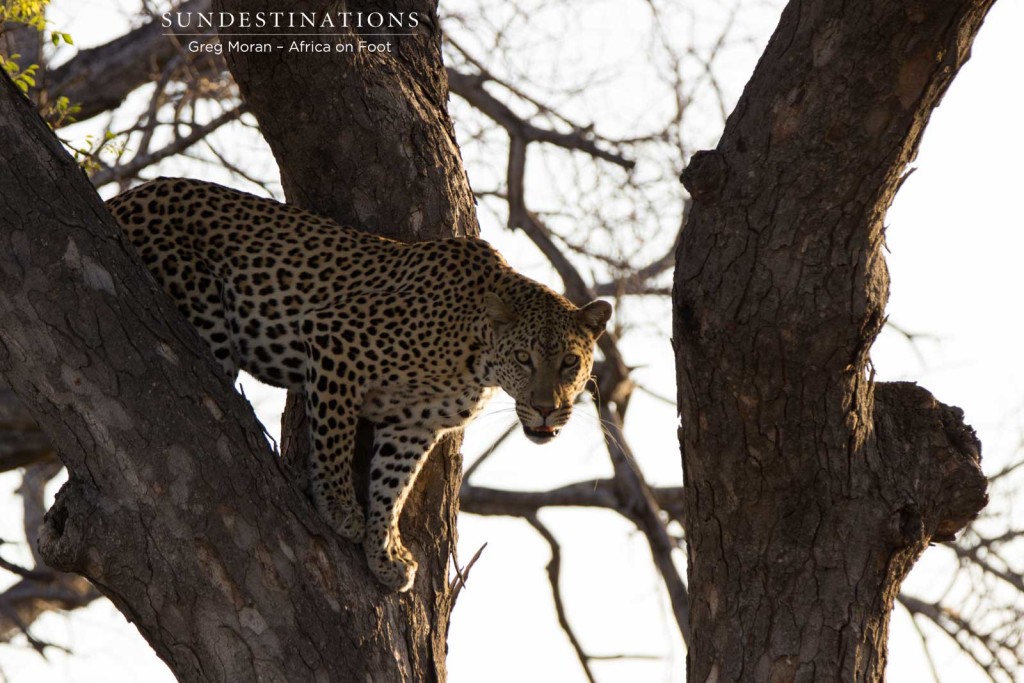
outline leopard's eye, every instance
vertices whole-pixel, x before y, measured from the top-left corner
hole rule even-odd
[[[532,360],[530,354],[527,352],[522,350],[518,350],[514,352],[514,357],[517,362],[523,365],[528,367],[532,367]]]
[[[567,354],[563,359],[562,367],[566,369],[575,367],[579,364],[580,360],[579,356],[575,354]]]

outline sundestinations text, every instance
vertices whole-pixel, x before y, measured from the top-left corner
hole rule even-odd
[[[242,11],[238,12],[166,12],[161,17],[161,27],[177,29],[211,29],[284,28],[289,29],[359,28],[412,29],[421,24],[419,12],[353,12],[349,11],[335,12]]]

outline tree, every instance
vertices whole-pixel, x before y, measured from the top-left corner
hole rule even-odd
[[[152,164],[183,151],[239,118],[248,106],[258,116],[261,130],[276,151],[288,199],[354,223],[375,227],[452,224],[471,231],[473,220],[460,169],[445,141],[450,132],[444,113],[445,96],[437,54],[409,53],[409,42],[386,69],[373,61],[364,72],[321,59],[301,58],[280,68],[275,60],[257,55],[232,55],[231,65],[247,105],[236,105],[220,59],[186,57],[150,25],[137,29],[114,43],[80,54],[60,68],[46,71],[50,98],[62,93],[82,105],[82,117],[107,111],[143,83],[154,82],[150,103],[129,129],[135,131],[134,158],[119,157],[93,175],[94,183],[126,183]],[[495,189],[477,182],[477,198],[507,213],[509,225],[525,232],[552,262],[570,295],[581,298],[588,289],[607,295],[665,292],[657,279],[672,263],[672,252],[643,263],[614,259],[560,230],[558,218],[537,213],[524,180],[527,156],[545,145],[593,160],[599,172],[621,191],[634,192],[640,181],[615,174],[630,168],[642,145],[657,141],[676,148],[682,158],[691,152],[679,137],[679,125],[690,99],[680,80],[673,84],[678,105],[676,115],[664,128],[631,140],[605,138],[526,93],[518,82],[503,76],[460,41],[452,40],[449,47],[447,76],[451,89],[488,122],[480,127],[481,138],[500,130],[509,142],[497,146],[504,177]],[[538,509],[555,506],[587,506],[616,510],[643,531],[670,595],[679,632],[688,636],[686,588],[671,557],[680,541],[667,521],[683,520],[681,488],[651,489],[643,479],[620,428],[634,387],[613,336],[601,346],[606,360],[598,373],[603,402],[599,413],[608,426],[607,445],[615,476],[537,492],[506,491],[465,484],[461,487],[462,509],[485,514],[517,515],[532,523],[552,547],[550,573],[559,617],[588,676],[590,656],[574,634],[559,593],[559,554],[556,538],[538,518]],[[414,603],[389,603],[389,617],[431,626],[410,632],[412,671],[442,673],[446,618],[462,580],[456,576],[454,589],[418,596]],[[418,547],[435,549],[433,587],[441,586],[454,524],[450,505],[458,478],[457,461],[450,471],[437,473],[423,490],[429,498],[410,506],[426,514],[406,521],[406,531],[425,530]],[[371,586],[358,562],[335,576],[354,577],[355,584],[337,583],[338,604],[348,605],[349,596]],[[580,259],[600,263],[599,274],[610,272],[613,277],[589,280],[581,275]],[[302,461],[297,439],[285,437],[286,462]],[[316,128],[293,125],[296,111],[315,111]],[[231,623],[253,615],[230,604],[219,617]],[[252,499],[291,494],[265,482],[274,493],[254,483]],[[412,165],[396,140],[420,140]],[[328,548],[331,567],[346,562],[346,549]],[[352,668],[385,666],[387,662],[367,661],[349,653]],[[228,167],[243,172],[225,152],[211,144],[212,153]],[[713,83],[712,56],[695,54]],[[384,178],[381,172],[393,168],[405,169],[404,181]],[[244,558],[231,557],[223,566],[232,565],[236,577],[244,571]],[[345,137],[355,121],[372,133]],[[160,488],[175,478],[168,472],[152,475]],[[445,21],[471,25],[472,16],[449,15]],[[24,605],[34,609],[46,604],[37,592]],[[424,222],[410,207],[430,209],[431,222]],[[89,73],[106,77],[102,88],[92,87]],[[223,102],[223,110],[212,115],[204,103]],[[295,434],[302,434],[295,411],[288,420]],[[260,460],[266,477],[278,477],[275,468]],[[591,224],[603,225],[605,217],[595,208]],[[390,645],[387,633],[374,643],[384,651]],[[199,11],[210,4],[195,0],[185,7]],[[203,580],[194,573],[180,577],[183,584]],[[424,29],[436,40],[437,18]],[[289,514],[305,503],[289,497]],[[68,607],[93,596],[69,596]],[[351,633],[375,627],[352,622]],[[337,131],[337,139],[324,140],[323,130]],[[26,490],[36,490],[38,476],[25,483]],[[671,51],[669,59],[681,59],[684,51]],[[246,415],[248,408],[235,401],[235,409]],[[21,437],[39,438],[27,427]],[[202,395],[198,384],[185,393]],[[702,202],[700,187],[693,187],[696,200]],[[387,161],[376,158],[382,144]],[[149,637],[159,639],[164,633],[150,630]],[[108,263],[92,255],[87,263]],[[439,509],[449,510],[439,521],[435,516]],[[699,160],[693,168],[700,186]],[[38,447],[32,462],[48,449]],[[299,577],[297,585],[317,585]],[[164,406],[160,415],[178,414]],[[26,587],[39,584],[26,575]],[[665,42],[677,40],[675,35],[662,36]],[[419,199],[408,188],[423,190]],[[306,530],[316,525],[306,516]],[[433,458],[435,465],[453,460]],[[671,74],[682,74],[677,62]],[[252,450],[262,450],[258,437]],[[917,605],[923,615],[930,606]],[[308,603],[298,602],[305,615]],[[126,54],[146,56],[127,60]],[[140,279],[129,291],[142,287]],[[424,174],[407,172],[418,167]]]
[[[674,303],[682,451],[687,490],[687,534],[694,634],[688,661],[689,680],[883,680],[889,615],[902,580],[929,543],[952,539],[988,502],[978,441],[957,410],[937,402],[926,390],[910,384],[874,384],[867,353],[882,324],[888,289],[882,220],[930,114],[963,61],[991,2],[928,3],[911,9],[880,1],[845,5],[823,2],[808,12],[789,5],[716,150],[696,155],[682,176],[695,202],[678,250]]]

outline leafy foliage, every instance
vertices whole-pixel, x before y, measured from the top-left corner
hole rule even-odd
[[[0,7],[0,22],[16,22],[35,28],[40,32],[44,30],[46,25],[45,10],[50,0],[4,0]]]
[[[8,23],[22,24],[43,33],[46,29],[45,9],[51,0],[4,0],[0,5],[0,25]],[[12,54],[6,57],[0,53],[0,65],[20,90],[27,94],[36,84],[35,76],[40,65],[33,63],[23,68],[19,66],[20,54]],[[54,30],[49,36],[54,47],[60,44],[74,45],[71,34]]]

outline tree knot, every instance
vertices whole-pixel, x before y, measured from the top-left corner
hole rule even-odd
[[[724,155],[715,150],[703,150],[695,153],[681,175],[680,180],[695,201],[713,201],[720,193],[726,181],[728,170]]]
[[[82,573],[88,563],[85,551],[89,544],[83,536],[81,521],[92,519],[93,497],[86,487],[72,478],[58,491],[54,503],[46,513],[42,525],[39,530],[38,547],[41,555],[49,566],[62,571]]]
[[[981,470],[981,445],[973,429],[963,422],[963,410],[939,402],[925,389],[909,382],[875,384],[875,423],[876,437],[896,479],[894,487],[905,492],[907,498],[917,503],[899,509],[894,531],[900,541],[909,542],[918,534],[918,516],[923,521],[923,535],[934,542],[950,541],[988,504],[987,481]]]

